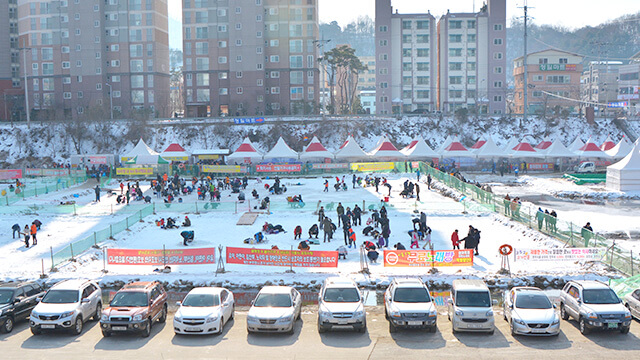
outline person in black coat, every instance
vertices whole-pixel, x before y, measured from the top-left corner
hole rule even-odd
[[[353,225],[356,226],[361,225],[361,217],[362,211],[356,203],[352,211],[353,219]]]
[[[311,238],[315,236],[316,240],[318,238],[319,230],[318,226],[317,224],[313,224],[308,231],[309,235],[309,238]]]
[[[15,240],[16,236],[16,232],[18,235],[18,239],[21,235],[20,231],[21,229],[19,224],[14,224],[12,227],[13,233],[13,237]]]
[[[394,248],[397,250],[406,250],[405,246],[398,242],[398,243],[394,245]]]

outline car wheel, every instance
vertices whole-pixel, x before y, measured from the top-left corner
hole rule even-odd
[[[229,319],[229,320],[233,320],[234,319],[235,307],[235,302],[232,307],[231,313]]]
[[[218,330],[215,334],[215,335],[219,335],[222,334],[224,326],[224,318],[222,317],[221,316],[220,323]]]
[[[567,320],[569,319],[569,315],[566,311],[565,305],[562,302],[560,306],[561,317],[563,320]]]
[[[292,325],[290,330],[285,333],[288,335],[293,335],[295,330],[295,321]]]
[[[503,317],[504,321],[507,321],[508,323],[508,320],[506,316],[506,310],[503,309]]]
[[[1,332],[6,333],[11,333],[14,327],[14,322],[13,318],[9,316],[5,321],[5,322],[3,325],[0,329]]]
[[[105,331],[103,329],[102,333],[103,337],[110,337],[112,335],[111,332]]]
[[[621,328],[620,332],[623,334],[625,334],[629,333],[630,329],[630,325],[629,327],[625,327]]]
[[[142,337],[146,338],[150,336],[151,332],[152,322],[149,318],[146,322],[145,327],[145,328],[142,333]]]
[[[397,331],[397,327],[393,325],[391,321],[389,321],[389,332],[392,333],[396,333]]]
[[[516,336],[518,334],[516,334],[513,322],[513,320],[509,323],[510,325],[510,331],[512,336]]]
[[[490,330],[492,331],[488,332],[488,335],[494,335],[495,330]]]
[[[96,310],[94,314],[93,319],[95,321],[99,321],[101,317],[102,313],[102,304],[99,302],[96,307]]]
[[[32,334],[37,336],[41,334],[41,330],[38,329],[34,327],[31,327],[30,329]]]
[[[581,334],[586,335],[590,333],[590,329],[587,327],[585,319],[581,317],[579,321],[579,327]]]
[[[367,327],[365,322],[360,329],[358,331],[361,333],[365,333],[367,331]]]
[[[167,318],[167,305],[165,304],[162,311],[161,315],[158,320],[161,323],[165,323]]]
[[[82,333],[83,327],[83,320],[81,316],[77,316],[74,325],[72,329],[72,332],[74,335],[78,335]]]

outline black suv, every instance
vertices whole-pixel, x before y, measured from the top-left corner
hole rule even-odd
[[[0,331],[6,333],[10,333],[13,329],[15,321],[21,319],[28,319],[33,308],[37,305],[38,299],[44,295],[44,290],[40,285],[34,282],[13,282],[9,283],[0,283]]]

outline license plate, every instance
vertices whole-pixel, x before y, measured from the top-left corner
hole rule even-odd
[[[42,327],[40,328],[45,329],[55,329],[55,325],[45,324],[44,324],[40,326]]]
[[[480,328],[483,326],[480,324],[468,324],[467,327],[470,328]]]
[[[198,331],[201,330],[197,327],[185,327],[185,331]]]
[[[411,326],[421,326],[422,324],[422,322],[420,321],[408,321],[408,325]]]
[[[546,329],[532,329],[532,333],[546,333]]]
[[[615,323],[608,323],[608,328],[616,328],[618,327],[618,323],[617,322]]]
[[[125,326],[112,326],[112,330],[115,331],[126,331],[127,329],[127,327]]]
[[[344,325],[348,324],[348,320],[338,320],[338,324],[340,325]]]

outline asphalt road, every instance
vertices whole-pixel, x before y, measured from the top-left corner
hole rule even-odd
[[[171,315],[165,324],[155,324],[150,337],[146,339],[133,335],[122,335],[103,338],[96,322],[88,322],[82,335],[76,336],[63,333],[52,333],[33,337],[26,322],[19,322],[12,334],[0,334],[0,358],[5,359],[134,359],[138,360],[151,359],[328,359],[412,359],[447,358],[466,359],[501,358],[520,359],[524,358],[549,359],[570,358],[577,359],[640,358],[640,323],[633,321],[630,333],[625,335],[615,332],[592,333],[586,337],[580,334],[574,321],[561,321],[562,333],[557,337],[536,338],[522,337],[512,337],[499,309],[495,309],[497,329],[494,335],[476,334],[453,334],[444,309],[440,309],[437,332],[433,334],[421,331],[400,331],[391,335],[381,306],[367,308],[368,331],[363,334],[347,331],[318,334],[316,326],[317,306],[306,307],[293,335],[277,334],[248,335],[246,329],[246,309],[239,309],[236,313],[236,321],[228,323],[222,335],[216,336],[174,336]]]

